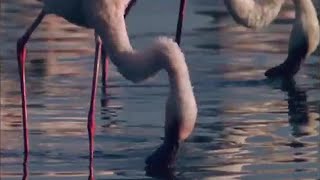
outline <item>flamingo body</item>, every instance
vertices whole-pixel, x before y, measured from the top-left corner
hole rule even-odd
[[[46,14],[54,14],[58,16],[62,17],[69,22],[76,25],[88,28],[93,28],[93,26],[90,26],[90,21],[89,24],[86,20],[85,15],[86,8],[87,7],[83,6],[86,2],[84,2],[88,0],[66,0],[68,1],[62,0],[40,0],[44,3],[43,10]],[[128,3],[129,4],[130,0],[121,0],[125,3],[122,3],[127,7]],[[104,10],[102,10],[103,14]]]
[[[235,21],[241,25],[245,26],[245,27],[258,29],[261,28],[268,26],[277,16],[278,15],[285,0],[224,0],[225,5]]]
[[[70,0],[66,1],[62,0],[43,0],[44,5],[43,9],[35,21],[27,31],[23,37],[19,40],[17,45],[19,67],[21,72],[24,72],[24,63],[26,50],[24,46],[31,34],[40,23],[43,18],[46,14],[54,14],[62,17],[73,24],[89,28],[94,29],[96,41],[96,48],[90,107],[88,115],[88,126],[90,158],[91,163],[93,158],[95,123],[95,99],[100,56],[104,54],[108,54],[111,60],[121,74],[127,79],[135,83],[140,82],[154,75],[159,71],[163,69],[167,71],[169,77],[170,89],[166,104],[165,135],[165,140],[161,147],[150,156],[146,162],[150,166],[171,166],[174,162],[179,144],[187,138],[191,133],[194,127],[197,116],[197,104],[194,96],[187,65],[183,54],[178,44],[169,38],[163,37],[157,38],[150,47],[142,51],[136,50],[131,46],[126,27],[124,16],[127,12],[126,8],[131,7],[135,0]],[[21,73],[22,100],[26,100],[25,88],[25,74]],[[26,101],[23,101],[23,113],[26,115]],[[23,119],[24,125],[28,121],[25,115]],[[28,143],[26,143],[25,150],[28,151]],[[25,137],[27,137],[26,128],[24,128]]]

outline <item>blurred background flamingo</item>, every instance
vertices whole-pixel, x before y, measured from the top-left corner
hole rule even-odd
[[[281,77],[293,77],[298,72],[303,61],[310,56],[310,54],[314,52],[319,44],[320,38],[319,22],[317,16],[317,12],[313,4],[312,0],[293,0],[295,8],[295,20],[291,31],[289,44],[288,45],[288,55],[285,61],[279,65],[266,71],[265,75],[270,78]],[[256,29],[260,29],[269,25],[278,15],[285,0],[267,0],[263,1],[249,0],[224,0],[227,9],[237,23],[246,27]]]

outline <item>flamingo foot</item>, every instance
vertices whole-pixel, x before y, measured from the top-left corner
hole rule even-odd
[[[173,167],[176,160],[177,153],[179,148],[179,143],[164,143],[147,158],[145,162],[147,166],[147,167],[151,168],[164,169],[172,168]]]
[[[291,78],[299,71],[300,67],[300,65],[296,64],[291,64],[283,63],[270,69],[265,72],[265,76],[269,78]]]

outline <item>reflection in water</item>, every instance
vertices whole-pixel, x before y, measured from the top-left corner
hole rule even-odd
[[[23,168],[23,175],[22,180],[28,180],[29,178],[28,179],[29,175],[29,153],[27,152],[25,153],[24,153]]]
[[[29,178],[29,153],[25,153],[24,156],[23,161],[23,165],[22,180],[28,180]],[[88,169],[89,169],[89,173],[88,180],[95,180],[94,173],[94,163],[93,159],[89,158],[90,159]],[[90,157],[90,154],[89,155]]]
[[[302,70],[295,78],[296,84],[283,84],[264,80],[263,73],[266,68],[281,61],[287,52],[288,36],[294,14],[290,5],[286,6],[275,24],[266,29],[256,32],[237,26],[225,10],[223,1],[201,0],[191,0],[188,6],[184,28],[182,44],[190,69],[194,87],[199,106],[199,116],[196,128],[190,140],[182,147],[176,169],[163,173],[144,169],[144,159],[161,142],[163,123],[158,119],[163,119],[162,114],[158,107],[162,107],[167,91],[167,78],[164,73],[140,85],[133,85],[122,78],[112,66],[111,68],[106,95],[102,92],[98,95],[101,101],[97,106],[97,124],[96,147],[94,163],[88,162],[86,120],[92,72],[94,42],[92,38],[92,32],[72,25],[60,18],[49,16],[34,34],[28,46],[27,76],[29,100],[31,151],[23,169],[21,165],[22,153],[20,97],[15,50],[15,44],[17,39],[31,22],[41,6],[37,0],[1,0],[0,31],[1,44],[0,53],[1,79],[0,143],[1,179],[120,179],[150,179],[146,176],[179,179],[271,179],[319,179],[319,116],[320,112],[319,79],[319,55],[313,56],[307,61]],[[176,24],[177,1],[164,0],[162,1],[139,1],[128,20],[128,27],[134,46],[141,47],[150,42],[155,35],[174,35]],[[148,29],[140,23],[148,21]]]
[[[318,134],[317,129],[319,123],[318,123],[316,119],[319,118],[319,114],[311,113],[308,106],[307,96],[306,91],[301,88],[297,87],[296,83],[294,79],[292,79],[287,81],[283,81],[283,91],[287,92],[288,94],[288,110],[289,122],[292,127],[292,135],[295,137],[301,137],[305,136],[316,135]]]

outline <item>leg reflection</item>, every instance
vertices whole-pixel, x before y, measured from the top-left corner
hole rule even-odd
[[[27,152],[24,153],[23,168],[23,175],[22,180],[28,180],[29,178],[29,153]]]
[[[101,79],[102,81],[102,85],[101,89],[103,94],[106,94],[107,83],[108,77],[109,62],[108,57],[104,49],[105,49],[103,45],[102,46],[101,50],[101,54],[102,70],[102,75]]]
[[[90,158],[89,165],[89,173],[88,180],[95,180],[94,173],[94,165],[93,158]]]
[[[294,137],[298,137],[312,134],[316,133],[317,122],[316,121],[313,115],[313,114],[315,114],[310,112],[307,100],[307,95],[305,90],[296,86],[294,79],[289,79],[291,80],[284,80],[282,86],[282,90],[288,93],[288,110],[289,122],[292,127],[292,134]]]

